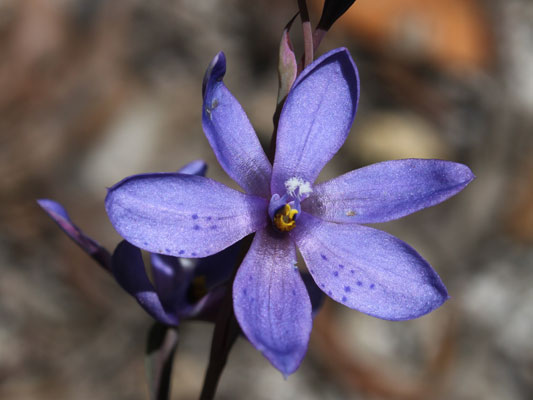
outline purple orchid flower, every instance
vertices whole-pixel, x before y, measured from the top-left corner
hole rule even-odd
[[[319,173],[345,141],[354,118],[359,96],[359,83],[357,69],[347,50],[342,48],[329,52],[312,63],[299,75],[288,95],[279,119],[274,165],[270,164],[244,111],[223,83],[226,64],[224,54],[220,52],[209,65],[203,84],[203,128],[221,166],[246,192],[242,193],[207,178],[176,173],[144,174],[127,178],[111,187],[106,198],[106,210],[115,229],[130,242],[151,252],[188,257],[205,257],[222,250],[255,231],[253,242],[237,273],[233,287],[234,311],[245,336],[277,368],[286,376],[297,369],[305,355],[312,326],[312,308],[308,293],[296,266],[296,248],[300,251],[311,275],[320,288],[337,302],[375,317],[391,320],[404,320],[419,317],[442,305],[448,297],[445,286],[430,265],[410,246],[389,234],[360,224],[390,221],[439,203],[461,191],[474,177],[469,168],[461,164],[438,160],[409,159],[384,162],[356,170],[324,183],[314,184]]]
[[[118,283],[137,300],[140,305],[156,320],[166,325],[177,326],[181,321],[194,319],[208,321],[215,321],[218,309],[226,291],[226,286],[221,283],[228,281],[241,245],[237,243],[221,252],[193,263],[177,257],[155,254],[150,254],[153,285],[147,276],[140,250],[126,241],[122,241],[114,251],[111,271]],[[211,271],[215,272],[216,278],[208,276]]]
[[[166,325],[175,326],[183,319],[195,319],[213,321],[226,288],[221,284],[229,280],[240,248],[239,242],[222,251],[212,256],[194,261],[157,254],[150,254],[153,283],[148,278],[140,250],[123,240],[112,254],[94,240],[89,237],[74,224],[63,206],[53,200],[41,199],[37,202],[66,234],[106,270],[111,273],[119,284],[138,301],[142,308],[156,320]],[[207,167],[203,161],[198,160],[190,163],[180,169],[180,173],[185,174],[204,175]]]

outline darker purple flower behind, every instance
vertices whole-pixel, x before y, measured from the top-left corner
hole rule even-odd
[[[112,255],[102,246],[82,232],[71,220],[63,206],[53,200],[41,199],[38,203],[63,231],[106,270],[112,274],[121,287],[134,297],[143,308],[156,320],[166,325],[176,326],[183,319],[214,320],[221,300],[225,292],[225,287],[221,284],[228,281],[237,258],[240,247],[237,243],[214,255],[193,261],[159,254],[150,254],[153,283],[148,278],[140,250],[126,241],[120,243]],[[194,161],[181,168],[179,173],[204,175],[206,170],[206,164],[202,161]]]
[[[205,133],[222,167],[246,192],[242,193],[207,178],[176,173],[139,175],[127,178],[111,188],[106,199],[106,207],[111,221],[119,233],[130,242],[151,252],[187,257],[204,257],[217,253],[254,231],[254,240],[238,271],[233,288],[235,314],[245,335],[284,375],[295,372],[305,355],[312,325],[312,308],[308,293],[296,266],[296,248],[300,251],[316,284],[333,299],[349,307],[382,319],[401,320],[416,318],[438,308],[448,297],[445,287],[431,266],[410,246],[389,234],[361,224],[389,221],[439,203],[462,190],[474,177],[467,166],[447,161],[412,159],[383,162],[353,171],[324,183],[314,184],[321,170],[344,143],[355,115],[359,93],[359,82],[356,68],[348,52],[341,48],[329,52],[308,66],[295,81],[282,110],[279,121],[274,164],[270,164],[244,111],[222,82],[225,71],[225,56],[219,52],[208,69],[203,86],[204,100],[202,118]]]

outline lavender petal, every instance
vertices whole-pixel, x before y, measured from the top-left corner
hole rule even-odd
[[[312,325],[311,304],[307,291],[296,265],[296,254],[294,244],[286,237],[280,237],[268,228],[257,232],[250,249],[239,269],[233,287],[233,298],[236,317],[244,333],[249,340],[272,364],[286,376],[294,372],[300,364],[306,352]]]
[[[62,205],[52,200],[46,199],[40,199],[36,201],[39,205],[70,238],[105,269],[109,271],[111,264],[111,255],[108,250],[104,248],[94,240],[86,235],[72,222],[68,214]]]
[[[407,244],[387,233],[369,227],[353,224],[340,224],[325,222],[302,211],[297,227],[291,233],[317,285],[333,299],[349,307],[379,318],[390,320],[405,320],[419,317],[437,308],[445,302],[448,297],[446,289],[437,274],[419,254]]]
[[[127,178],[110,188],[106,200],[106,207],[110,220],[118,233],[131,243],[150,252],[175,256],[193,258],[204,257],[219,252],[245,236],[263,227],[266,223],[266,200],[258,197],[243,194],[208,178],[176,173],[161,173],[138,175]]]
[[[205,75],[203,91],[202,125],[207,138],[220,164],[227,174],[244,189],[247,193],[267,197],[272,168],[263,150],[255,132],[241,106],[223,83],[226,67],[225,55],[221,51],[212,61]]]
[[[384,222],[402,217],[420,210],[437,204],[456,194],[466,187],[475,177],[467,166],[455,162],[427,159],[406,159],[382,162],[355,170],[324,183],[315,186],[312,195],[302,204],[302,208],[308,212],[322,219],[333,222],[356,223],[371,223]]]
[[[121,241],[113,254],[111,271],[117,281],[123,289],[133,296],[145,311],[158,321],[167,325],[178,325],[179,321],[176,315],[167,312],[162,305],[160,300],[146,274],[140,250],[126,241]]]
[[[319,58],[305,69],[296,80],[288,96],[280,116],[277,134],[276,151],[272,175],[271,192],[283,195],[285,191],[284,184],[290,177],[298,177],[313,184],[324,166],[340,148],[346,139],[355,115],[359,94],[359,81],[356,67],[347,50],[342,48],[328,52]]]

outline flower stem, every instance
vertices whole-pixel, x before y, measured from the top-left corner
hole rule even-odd
[[[277,131],[278,127],[279,119],[281,112],[285,99],[282,100],[282,101],[278,103],[275,112],[273,116],[274,129],[272,134],[269,149],[267,156],[269,160],[273,165],[274,162],[275,152],[277,137]]]
[[[202,389],[199,400],[212,400],[214,398],[219,381],[227,361],[230,351],[240,332],[240,328],[236,319],[233,308],[232,289],[236,274],[239,267],[251,244],[253,234],[242,240],[241,256],[239,258],[234,269],[231,281],[228,284],[228,288],[220,309],[216,322],[212,340],[209,363],[206,372]]]
[[[146,357],[145,361],[147,374],[150,387],[150,400],[168,400],[170,396],[171,375],[174,357],[178,344],[179,337],[177,328],[167,326],[156,321],[151,327],[148,334],[146,349]]]

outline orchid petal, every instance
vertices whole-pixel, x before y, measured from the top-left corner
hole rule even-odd
[[[248,193],[268,197],[268,189],[271,176],[271,165],[264,152],[254,130],[241,106],[224,84],[222,80],[226,70],[226,62],[224,54],[220,52],[213,60],[207,70],[204,80],[203,94],[202,123],[205,134],[220,164],[227,174]]]
[[[266,214],[266,200],[258,197],[243,194],[210,179],[198,176],[175,173],[162,173],[138,175],[127,178],[110,188],[106,200],[106,210],[113,225],[119,234],[131,243],[150,252],[189,258],[203,257],[219,252],[245,236],[261,228],[267,223]]]
[[[267,228],[257,233],[247,254],[237,273],[233,288],[233,295],[235,315],[244,333],[252,344],[279,370],[286,376],[294,372],[300,364],[306,352],[312,326],[311,303],[307,291],[296,265],[296,254],[294,244],[286,237],[281,236]]]
[[[98,243],[83,233],[71,220],[64,207],[60,204],[52,200],[46,199],[40,199],[36,201],[42,209],[48,214],[67,235],[106,270],[109,270],[111,265],[111,254]]]
[[[122,287],[125,290],[134,297],[141,306],[154,318],[158,321],[167,325],[178,325],[178,318],[173,314],[166,312],[160,300],[146,274],[140,250],[126,241],[122,241],[117,247],[112,257],[112,266],[111,271],[117,281]]]
[[[169,312],[177,313],[180,307],[185,301],[188,289],[194,275],[194,269],[192,266],[189,268],[184,267],[180,258],[155,253],[151,253],[150,258],[152,269],[153,284],[156,292],[164,308]]]
[[[272,194],[277,193],[281,195],[285,193],[284,183],[291,177],[297,177],[309,182],[313,183],[324,166],[342,146],[348,134],[355,115],[359,94],[359,81],[356,67],[347,50],[340,48],[323,55],[307,67],[296,80],[288,96],[280,116],[277,134],[276,152],[272,176],[271,188]]]
[[[312,276],[307,272],[301,272],[301,276],[307,290],[312,306],[312,310],[313,318],[318,313],[324,302],[325,297],[323,292],[318,286],[315,282]]]
[[[207,164],[202,160],[196,160],[187,164],[178,170],[179,173],[186,174],[204,176],[207,170]]]
[[[448,297],[446,289],[437,274],[423,258],[407,244],[387,233],[369,227],[353,224],[337,224],[323,221],[302,211],[297,227],[291,233],[315,281],[322,290],[335,300],[349,307],[379,318],[391,320],[403,320],[416,318],[435,309],[444,303]]]
[[[466,187],[475,178],[470,169],[465,165],[449,161],[417,159],[407,159],[382,162],[352,171],[339,177],[315,186],[312,195],[301,205],[304,210],[322,219],[333,222],[354,223],[372,223],[383,222],[399,218],[420,210],[437,204],[456,194]]]
[[[205,277],[205,281],[206,289],[209,290],[229,280],[235,268],[242,249],[242,241],[239,241],[227,248],[211,256],[197,260],[198,262],[194,268],[194,273],[195,277]]]

